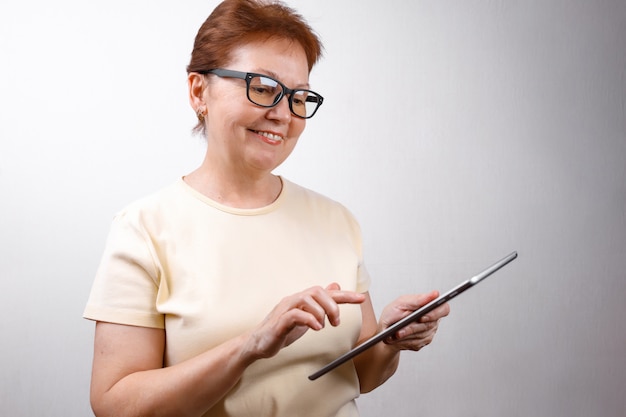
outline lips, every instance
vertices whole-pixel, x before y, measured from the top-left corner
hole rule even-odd
[[[253,132],[262,137],[262,139],[266,142],[270,144],[277,144],[283,141],[284,139],[285,138],[277,134],[271,132],[261,131],[257,131],[253,130]]]

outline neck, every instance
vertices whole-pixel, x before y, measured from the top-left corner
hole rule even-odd
[[[235,208],[259,208],[269,205],[277,199],[282,189],[282,182],[280,178],[270,173],[266,173],[262,175],[237,175],[221,169],[213,169],[204,163],[201,167],[184,177],[185,182],[197,191],[209,198],[221,204]]]

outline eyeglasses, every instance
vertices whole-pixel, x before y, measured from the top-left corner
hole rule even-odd
[[[247,97],[249,101],[261,107],[270,108],[276,106],[286,94],[288,97],[288,102],[290,110],[295,116],[305,119],[311,118],[316,112],[323,102],[322,96],[310,90],[302,89],[292,89],[288,88],[278,80],[263,74],[251,73],[222,69],[211,69],[213,70],[199,71],[200,74],[213,74],[225,78],[234,78],[246,80],[247,90]]]

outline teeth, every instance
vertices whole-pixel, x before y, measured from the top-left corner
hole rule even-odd
[[[284,139],[280,136],[267,132],[258,131],[255,133],[257,133],[266,137],[271,140],[278,141],[279,141]]]

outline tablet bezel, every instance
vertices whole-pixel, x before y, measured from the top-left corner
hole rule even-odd
[[[517,252],[514,251],[478,274],[460,284],[434,300],[411,313],[405,317],[339,357],[308,377],[311,381],[320,377],[361,353],[375,344],[391,336],[402,328],[415,321],[421,317],[477,284],[503,267],[512,261],[517,257]]]

